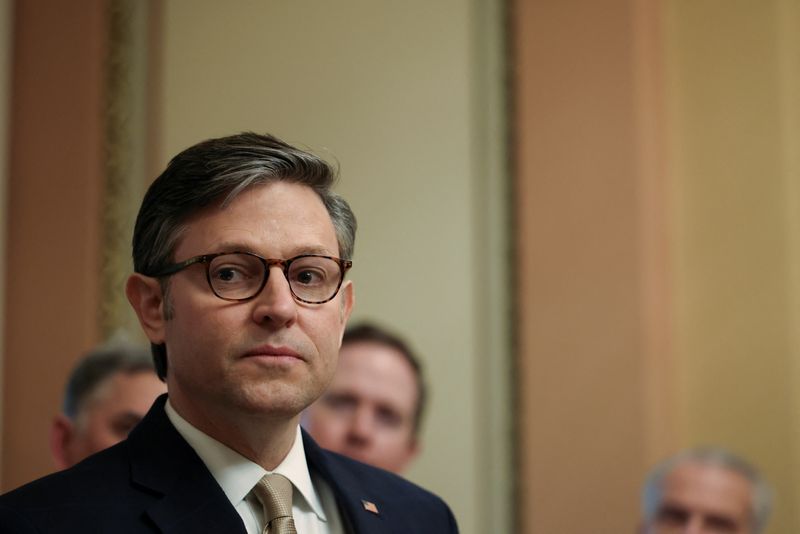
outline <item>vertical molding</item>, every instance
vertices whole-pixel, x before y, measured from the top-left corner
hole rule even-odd
[[[113,331],[129,322],[128,306],[122,288],[126,277],[130,271],[127,258],[132,236],[131,225],[131,204],[136,195],[132,191],[131,177],[134,155],[131,149],[133,134],[130,123],[136,117],[132,108],[133,88],[132,57],[135,45],[132,26],[133,6],[127,0],[109,0],[109,49],[106,73],[106,128],[105,147],[106,153],[105,194],[103,198],[103,237],[101,278],[102,282],[101,302],[98,317],[104,337],[109,337]]]
[[[511,205],[508,160],[506,62],[507,52],[506,5],[498,0],[475,0],[472,4],[472,27],[475,67],[472,80],[473,94],[471,107],[474,118],[472,144],[476,221],[473,227],[477,246],[475,252],[476,277],[475,290],[478,302],[483,303],[476,311],[476,331],[482,334],[474,337],[480,354],[492,356],[477,358],[477,381],[473,387],[480,397],[478,434],[473,437],[480,448],[478,456],[483,483],[479,485],[477,499],[483,505],[477,527],[480,532],[515,532],[513,461],[513,423],[512,336],[511,273]]]
[[[669,235],[671,207],[670,185],[668,181],[667,127],[664,92],[666,83],[663,35],[663,6],[661,0],[633,0],[633,49],[634,89],[637,136],[633,154],[638,166],[640,194],[639,244],[642,291],[641,305],[644,371],[643,392],[646,449],[643,470],[674,451],[680,441],[673,413],[675,381],[674,360],[672,350],[671,256],[669,248]]]
[[[11,0],[0,0],[0,385],[3,381],[6,316],[5,312],[6,286],[6,262],[9,252],[6,246],[7,238],[7,221],[8,207],[7,203],[8,171],[9,166],[8,159],[9,128],[10,76],[12,47],[13,17]],[[3,401],[4,395],[0,394],[0,458],[2,458],[3,444]],[[2,467],[0,463],[0,487],[2,487]]]
[[[136,0],[110,0],[109,30],[109,50],[106,74],[106,127],[105,148],[106,152],[105,193],[103,200],[102,294],[98,318],[104,337],[109,337],[120,329],[131,337],[142,338],[137,319],[126,299],[124,291],[125,280],[132,270],[131,257],[131,242],[137,207],[143,194],[145,181],[148,125],[147,104],[148,94],[148,30],[147,3]]]
[[[681,303],[686,299],[681,267],[687,258],[678,238],[688,232],[685,210],[682,200],[685,196],[682,178],[687,173],[685,140],[683,134],[685,127],[681,111],[686,104],[680,77],[679,31],[678,3],[673,0],[667,0],[662,3],[661,14],[663,21],[661,26],[664,70],[664,150],[669,161],[664,170],[669,173],[667,190],[664,198],[669,207],[668,235],[671,246],[669,262],[666,267],[670,272],[670,344],[672,365],[668,372],[672,372],[672,402],[669,418],[674,433],[671,442],[673,448],[689,442],[688,417],[691,411],[689,388],[685,369],[680,365],[688,351],[687,341],[679,326],[684,310]]]
[[[162,0],[148,0],[146,8],[146,48],[147,52],[145,81],[146,99],[145,160],[145,186],[149,184],[166,166],[162,152],[163,145],[162,132],[162,105],[164,76],[163,71],[164,53],[163,49],[164,41],[164,27],[163,23],[165,4]]]
[[[782,176],[785,189],[787,241],[787,285],[789,292],[787,314],[790,326],[790,345],[792,368],[792,415],[791,425],[794,445],[800,443],[800,388],[796,387],[800,384],[800,106],[797,99],[800,94],[800,22],[800,7],[795,0],[778,0],[777,30],[779,61],[780,120],[782,147]],[[797,488],[800,481],[800,448],[795,445],[788,469],[793,487]],[[786,513],[792,513],[791,524],[800,525],[800,506],[786,505]]]

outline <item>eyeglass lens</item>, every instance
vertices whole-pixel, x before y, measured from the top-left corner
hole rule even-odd
[[[208,266],[208,276],[212,289],[219,297],[236,300],[251,298],[259,292],[268,274],[268,268],[260,258],[247,254],[226,254],[213,258]],[[341,279],[341,269],[339,263],[329,258],[312,256],[303,256],[291,260],[286,276],[293,294],[299,299],[310,302],[323,302],[332,298],[338,289]]]

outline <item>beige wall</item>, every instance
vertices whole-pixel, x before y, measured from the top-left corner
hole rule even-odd
[[[490,532],[490,514],[478,515],[478,501],[486,498],[506,522],[509,503],[507,397],[506,379],[508,310],[501,292],[505,278],[504,233],[495,229],[503,223],[502,105],[501,69],[497,64],[501,36],[497,9],[463,0],[388,2],[234,2],[171,0],[164,5],[163,38],[162,158],[205,137],[247,130],[269,131],[340,162],[342,179],[338,190],[350,200],[360,222],[352,277],[356,287],[355,320],[374,319],[406,334],[424,358],[433,392],[423,437],[423,452],[408,476],[443,496],[453,507],[464,533]],[[485,487],[478,482],[478,475],[487,474],[491,482]]]
[[[770,1],[697,2],[686,0],[669,2],[667,25],[669,84],[675,215],[675,355],[680,372],[676,403],[682,443],[720,443],[741,452],[762,467],[777,490],[776,516],[770,532],[787,534],[800,531],[800,510],[797,506],[800,414],[797,394],[800,356],[798,301],[799,206],[798,199],[800,120],[797,101],[800,87],[799,7],[796,2]]]

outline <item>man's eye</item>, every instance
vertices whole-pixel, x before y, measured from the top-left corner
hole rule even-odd
[[[112,431],[120,440],[125,439],[133,428],[141,421],[141,416],[129,413],[128,414],[124,414],[111,421],[110,427]]]
[[[317,269],[306,268],[295,273],[294,272],[293,279],[294,281],[303,285],[316,285],[323,284],[326,279],[326,275],[323,270]]]
[[[667,526],[678,526],[686,524],[689,518],[689,513],[685,510],[681,508],[673,506],[665,506],[658,512],[658,523]]]
[[[235,269],[229,268],[219,269],[219,270],[215,272],[215,278],[221,281],[231,281],[236,279],[239,274]]]
[[[339,395],[329,394],[322,398],[324,402],[331,410],[344,412],[353,410],[358,402],[351,396],[347,395]]]
[[[738,530],[737,522],[733,518],[717,515],[709,515],[705,521],[706,525],[710,530],[710,532],[721,533],[732,533]]]
[[[224,266],[216,266],[210,273],[211,278],[215,282],[228,284],[244,282],[253,278],[257,277],[260,273],[253,273],[251,269],[250,270],[240,266],[230,265],[226,265]]]
[[[395,428],[401,425],[402,419],[399,413],[394,410],[390,408],[379,408],[376,413],[376,421],[383,426],[388,427]]]

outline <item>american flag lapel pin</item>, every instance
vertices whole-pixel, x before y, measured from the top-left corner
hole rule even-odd
[[[376,505],[372,502],[365,500],[361,500],[364,510],[368,511],[377,515],[379,514],[379,511]]]

